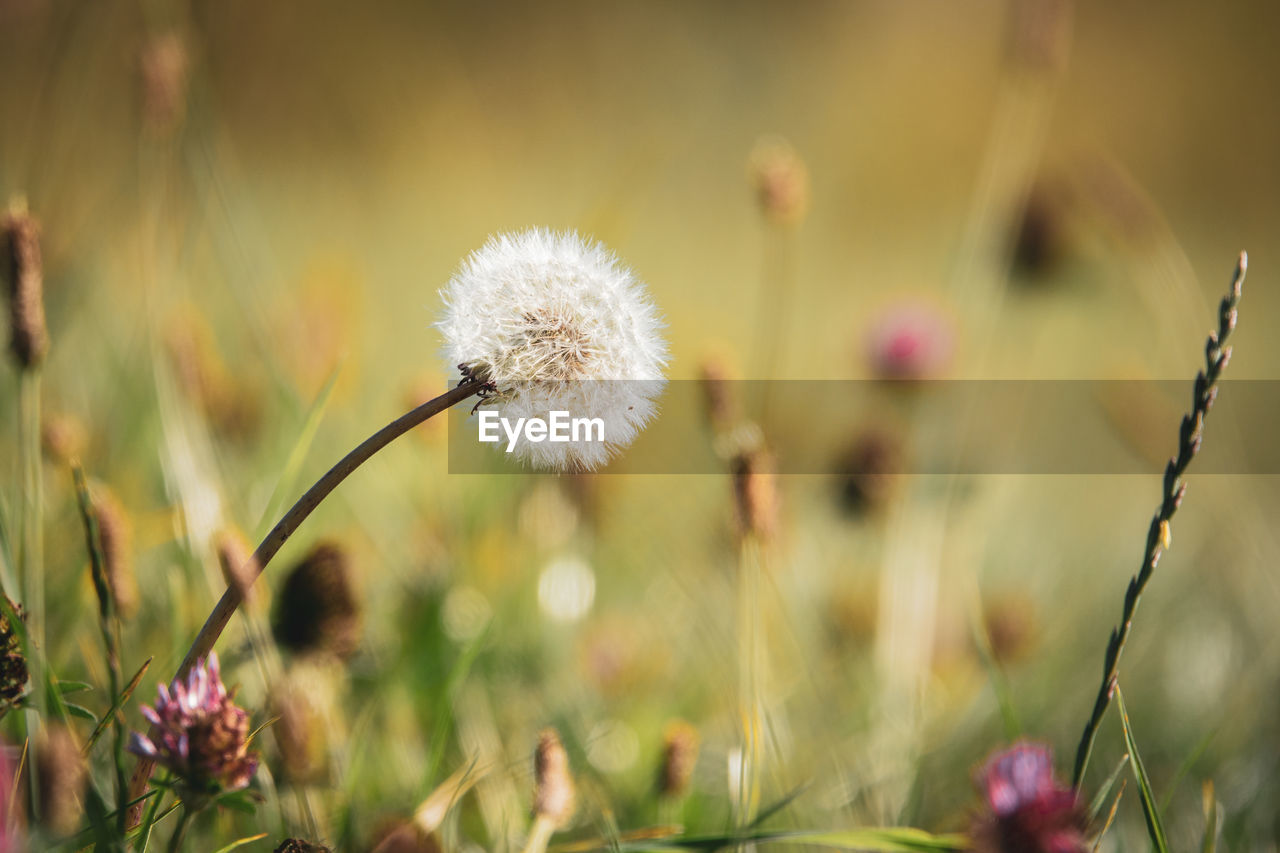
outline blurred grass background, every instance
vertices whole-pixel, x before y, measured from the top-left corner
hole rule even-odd
[[[1280,306],[1270,278],[1280,209],[1280,116],[1274,108],[1280,7],[1264,2],[1075,3],[1051,38],[1063,60],[1019,58],[1011,3],[342,4],[81,4],[9,0],[0,4],[0,195],[23,194],[42,224],[52,346],[45,377],[45,410],[84,425],[84,466],[116,491],[132,519],[142,607],[125,634],[125,670],[156,655],[141,696],[174,669],[221,588],[212,542],[229,525],[255,535],[325,383],[337,378],[288,500],[360,438],[453,378],[438,356],[436,288],[492,232],[534,225],[579,229],[608,243],[645,279],[670,325],[673,378],[694,378],[713,352],[749,378],[864,378],[866,337],[885,308],[909,299],[933,305],[956,325],[950,376],[1176,378],[1190,380],[1236,251],[1250,249],[1252,265],[1230,377],[1268,378],[1279,350],[1268,329]],[[263,609],[288,565],[322,538],[350,549],[364,614],[360,651],[347,668],[293,669],[327,715],[328,768],[311,785],[313,825],[285,785],[257,820],[264,831],[313,829],[343,849],[359,848],[477,751],[500,763],[445,831],[447,841],[503,850],[523,831],[536,730],[559,725],[584,789],[576,832],[584,837],[657,821],[652,784],[666,722],[686,717],[704,737],[692,794],[678,816],[689,828],[722,829],[729,810],[728,755],[737,742],[732,507],[728,477],[471,477],[446,474],[444,432],[429,426],[365,466],[304,527],[265,577]],[[780,821],[819,828],[899,821],[939,831],[962,828],[973,800],[968,771],[1004,738],[997,704],[967,628],[978,598],[1015,625],[1006,671],[1025,732],[1053,743],[1065,769],[1090,706],[1104,644],[1159,491],[1155,477],[982,477],[958,489],[925,477],[901,487],[896,511],[848,517],[827,477],[784,477],[782,530],[771,551],[765,608],[774,745],[766,762],[765,801],[811,784]],[[1200,832],[1200,782],[1215,780],[1232,849],[1273,849],[1280,830],[1277,603],[1274,478],[1195,477],[1121,670],[1132,718],[1179,847]],[[63,676],[103,683],[93,633],[78,628],[93,608],[69,475],[53,461],[46,467],[50,658]],[[762,220],[747,179],[748,156],[765,134],[785,136],[808,165],[812,196],[804,223],[782,235]],[[785,241],[788,272],[776,364],[756,373],[762,284],[772,239]],[[269,716],[267,686],[235,627],[221,645],[257,722]],[[1009,246],[1029,197],[1053,236],[1050,262],[1015,266]],[[1127,795],[1105,849],[1143,846],[1137,799]],[[928,560],[923,598],[885,588],[900,560]],[[1132,439],[1156,456],[1173,451],[1176,421],[1151,419]],[[1112,718],[1093,758],[1095,784],[1124,751]],[[592,581],[588,607],[556,611],[556,580],[581,596],[584,564]],[[915,634],[914,675],[898,680],[884,663]],[[221,836],[253,822],[224,816],[201,831]],[[17,400],[14,373],[2,372],[0,399]],[[922,517],[928,542],[904,559]],[[1210,422],[1207,441],[1228,441],[1229,428]],[[17,461],[6,453],[0,464],[16,489]]]

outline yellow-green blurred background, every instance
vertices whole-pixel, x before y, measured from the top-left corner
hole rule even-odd
[[[534,226],[577,229],[609,244],[645,281],[669,325],[672,379],[693,379],[711,355],[745,378],[866,378],[866,338],[884,310],[905,300],[929,305],[954,326],[956,347],[946,375],[988,378],[1187,378],[1187,391],[1238,250],[1252,259],[1230,375],[1270,379],[1277,356],[1274,235],[1280,224],[1279,6],[1266,2],[1022,2],[86,3],[4,0],[0,4],[0,197],[23,196],[42,224],[51,353],[44,375],[45,412],[83,425],[85,468],[115,490],[132,517],[142,609],[125,634],[126,667],[154,654],[144,693],[173,669],[221,588],[211,541],[228,524],[259,533],[278,487],[289,500],[356,441],[454,378],[439,355],[437,288],[491,232]],[[321,537],[351,548],[365,613],[362,650],[346,672],[303,673],[330,709],[328,775],[309,786],[311,817],[283,784],[258,819],[219,817],[201,833],[317,831],[341,849],[359,849],[478,751],[503,761],[444,829],[448,848],[510,849],[523,831],[536,730],[559,725],[580,776],[579,838],[652,824],[660,817],[650,790],[664,724],[684,716],[704,737],[692,796],[678,817],[691,829],[719,830],[730,820],[729,755],[738,741],[733,517],[729,477],[449,476],[442,431],[429,426],[376,458],[310,520],[265,577],[263,613],[288,563]],[[1065,773],[1094,695],[1105,641],[1159,495],[1157,477],[1022,477],[906,481],[886,511],[852,516],[838,507],[829,477],[782,477],[782,527],[770,551],[763,611],[772,730],[764,799],[810,785],[779,821],[783,826],[838,827],[901,822],[941,832],[963,828],[975,799],[967,774],[1006,734],[968,624],[981,607],[1005,611],[1021,643],[1005,668],[1025,733],[1053,744]],[[1136,732],[1179,849],[1199,842],[1202,781],[1214,780],[1231,849],[1275,849],[1279,800],[1276,483],[1270,477],[1194,477],[1167,556],[1140,613],[1121,674]],[[51,659],[69,675],[101,684],[95,633],[77,630],[93,607],[68,474],[47,463]],[[747,162],[760,139],[783,136],[808,167],[810,204],[798,226],[770,224],[755,202]],[[221,646],[256,720],[265,719],[272,680],[260,677],[237,622]],[[1130,428],[1125,439],[1158,459],[1174,448],[1180,400]],[[1014,243],[1029,199],[1049,236],[1042,260],[1015,264]],[[1142,814],[1130,789],[1103,849],[1143,848]],[[548,577],[580,590],[584,564],[594,591],[587,610],[557,622]],[[1098,785],[1125,750],[1113,717],[1101,735],[1089,782]],[[324,412],[295,474],[279,485],[317,398]],[[16,379],[0,373],[7,446],[14,447]],[[17,461],[4,454],[8,502],[16,500]],[[1230,441],[1231,429],[1210,422],[1205,441]],[[809,410],[776,415],[802,425]]]

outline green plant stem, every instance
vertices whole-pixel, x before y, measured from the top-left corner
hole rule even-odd
[[[1078,790],[1082,782],[1099,726],[1116,689],[1120,658],[1130,633],[1133,619],[1141,596],[1153,575],[1169,537],[1169,523],[1181,504],[1187,488],[1182,476],[1200,447],[1204,420],[1216,397],[1218,380],[1229,360],[1232,348],[1224,346],[1236,323],[1238,306],[1247,269],[1247,255],[1242,252],[1237,263],[1229,293],[1220,303],[1218,331],[1210,333],[1205,348],[1205,369],[1197,374],[1194,382],[1192,411],[1180,423],[1178,454],[1168,462],[1164,473],[1162,500],[1150,524],[1140,571],[1130,581],[1126,592],[1120,625],[1112,631],[1105,655],[1103,678],[1089,719],[1086,725],[1076,753],[1072,783]]]
[[[125,768],[125,728],[117,708],[121,701],[122,678],[119,655],[119,623],[102,545],[100,527],[83,470],[78,463],[73,463],[72,474],[85,534],[87,548],[90,558],[92,580],[99,605],[99,626],[103,641],[108,677],[109,694],[112,702],[113,760],[115,771],[116,812],[118,828],[121,833],[125,832],[127,811],[124,807],[128,792],[128,786]]]
[[[521,853],[545,853],[549,842],[555,831],[555,824],[545,815],[538,814],[535,818],[525,845]]]
[[[794,296],[793,249],[795,238],[795,226],[767,222],[757,321],[756,350],[759,354],[759,371],[756,378],[763,381],[762,397],[758,414],[761,425],[767,424],[771,406],[772,380],[777,379],[776,373],[781,352],[781,342],[787,331]]]
[[[740,546],[738,586],[739,599],[738,630],[740,707],[744,735],[738,781],[739,789],[738,817],[740,829],[749,826],[754,819],[759,800],[763,735],[763,706],[761,684],[763,660],[760,594],[763,554],[762,546],[755,533],[746,533]]]
[[[318,480],[285,514],[258,546],[241,575],[253,581],[259,576],[282,546],[302,523],[343,480],[392,441],[430,418],[479,393],[485,387],[482,381],[465,380],[456,387],[419,406],[377,431],[345,456]],[[197,661],[204,659],[212,649],[233,614],[243,601],[241,587],[230,583],[199,632],[174,678],[184,678]],[[130,795],[133,799],[144,793],[154,767],[154,760],[139,758],[131,784]],[[136,807],[130,812],[129,827],[136,826],[141,817],[141,807]]]
[[[171,836],[167,847],[168,853],[178,853],[182,848],[182,844],[189,822],[193,816],[194,812],[184,804],[177,823]]]
[[[26,611],[29,641],[27,665],[32,689],[28,697],[32,707],[24,714],[26,734],[31,744],[35,744],[41,722],[40,715],[45,705],[44,669],[45,641],[43,530],[43,490],[40,436],[41,410],[41,376],[39,368],[23,370],[20,377],[19,445],[21,457],[22,487],[18,578],[22,601]],[[33,807],[38,808],[39,789],[35,763],[29,765],[30,791]]]

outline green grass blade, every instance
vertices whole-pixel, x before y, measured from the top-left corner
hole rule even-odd
[[[967,849],[967,838],[959,835],[936,836],[920,830],[908,828],[875,828],[842,832],[802,833],[778,839],[778,843],[790,843],[829,847],[837,849],[881,852],[886,853],[927,853],[931,851],[953,851]]]
[[[1160,803],[1160,811],[1162,815],[1167,812],[1178,786],[1187,775],[1198,760],[1205,752],[1221,728],[1216,727],[1205,734],[1174,773],[1167,790]]]
[[[1095,839],[1092,850],[1096,853],[1099,849],[1103,838],[1109,830],[1113,823],[1117,813],[1119,805],[1126,787],[1127,780],[1123,780],[1120,787],[1113,800],[1105,822]]]
[[[293,490],[297,477],[321,423],[343,365],[340,361],[334,368],[310,409],[278,479],[276,486],[258,523],[254,539],[259,542],[284,510],[284,503]]]
[[[969,615],[969,624],[971,636],[989,680],[1000,711],[1006,739],[1011,742],[1015,741],[1022,735],[1022,726],[1013,701],[1011,688],[1003,668],[996,658],[982,609],[979,594],[975,592]]]
[[[119,696],[115,698],[111,707],[104,715],[86,743],[83,750],[84,754],[88,755],[96,742],[104,732],[108,724],[130,699],[154,658],[149,657],[129,682]]]
[[[760,831],[671,838],[667,839],[619,843],[613,849],[628,853],[692,850],[715,851],[753,843],[768,843],[774,845],[804,845],[873,853],[938,853],[967,850],[968,841],[964,835],[933,835],[918,829],[904,828],[868,828],[848,831]],[[606,850],[607,843],[603,842],[595,850]]]
[[[434,787],[444,759],[444,751],[453,727],[454,719],[452,711],[454,700],[459,689],[489,637],[489,625],[465,646],[450,672],[438,697],[436,717],[431,750],[427,764],[427,772],[423,786],[428,791]]]
[[[762,809],[749,826],[749,831],[760,827],[772,817],[786,808],[809,788],[809,784],[804,784],[797,787],[777,801]]]
[[[1117,764],[1105,782],[1099,789],[1091,803],[1087,813],[1088,822],[1092,824],[1097,819],[1106,803],[1110,793],[1130,759],[1127,752]]]
[[[1205,831],[1202,842],[1201,849],[1202,853],[1215,853],[1220,817],[1220,808],[1216,798],[1213,781],[1206,781],[1202,791],[1205,820]]]
[[[228,853],[237,848],[261,839],[267,837],[268,833],[260,833],[260,834],[248,837],[242,838],[218,849],[215,853]]]
[[[1158,853],[1168,853],[1169,849],[1167,839],[1145,767],[1137,748],[1121,691],[1117,685],[1115,692],[1115,697],[1120,714],[1127,748],[1131,757],[1134,778],[1138,785],[1144,815],[1151,840]]]

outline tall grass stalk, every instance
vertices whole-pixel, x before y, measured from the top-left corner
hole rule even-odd
[[[778,379],[777,370],[782,351],[782,341],[789,328],[792,308],[796,294],[795,257],[796,228],[786,225],[769,222],[765,236],[761,266],[761,282],[755,342],[760,361],[756,375],[764,381],[758,416],[761,424],[767,424],[771,408],[773,380]]]
[[[18,582],[26,612],[29,638],[27,663],[31,688],[24,719],[28,743],[35,743],[41,724],[41,714],[45,705],[45,606],[43,519],[44,502],[40,436],[41,412],[41,373],[38,366],[23,370],[20,376],[19,448],[22,482],[19,529]],[[28,762],[32,806],[38,814],[40,793],[36,762]]]
[[[764,718],[762,681],[765,667],[761,602],[760,594],[765,561],[763,545],[755,533],[749,532],[743,537],[739,550],[737,644],[739,667],[739,703],[743,734],[742,756],[737,768],[738,797],[736,811],[739,827],[744,829],[752,823],[759,808]]]
[[[112,707],[109,711],[113,735],[112,758],[115,774],[116,813],[119,833],[124,834],[127,810],[124,806],[127,798],[128,788],[124,751],[125,731],[122,716],[115,707],[121,700],[122,678],[119,655],[119,622],[107,570],[99,525],[83,470],[77,463],[71,469],[86,538],[86,544],[90,559],[92,580],[98,601],[99,628],[102,638]]]
[[[1169,547],[1171,539],[1170,523],[1185,496],[1186,486],[1183,476],[1200,447],[1204,421],[1216,397],[1218,381],[1230,358],[1231,348],[1225,344],[1236,324],[1238,306],[1247,269],[1247,254],[1242,251],[1237,262],[1229,292],[1219,304],[1217,331],[1209,334],[1205,348],[1205,368],[1198,373],[1194,381],[1191,412],[1183,417],[1179,430],[1179,442],[1176,456],[1168,462],[1163,476],[1161,501],[1149,526],[1140,570],[1130,581],[1126,591],[1120,623],[1111,633],[1104,659],[1103,677],[1089,719],[1084,728],[1075,759],[1072,784],[1078,789],[1083,779],[1099,727],[1116,690],[1120,659],[1132,628],[1132,621],[1142,594],[1153,576],[1161,554]]]

